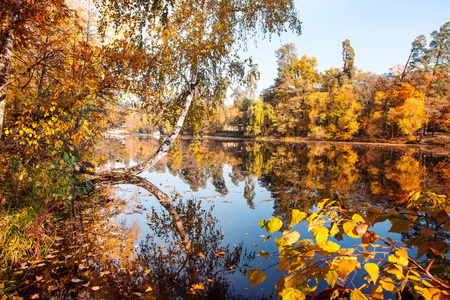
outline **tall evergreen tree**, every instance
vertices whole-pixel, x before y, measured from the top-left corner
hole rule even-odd
[[[355,71],[354,60],[355,56],[354,49],[351,47],[350,42],[347,38],[342,44],[343,48],[343,52],[342,52],[344,64],[343,69],[343,73],[342,84],[348,83],[352,83],[354,79],[355,75]]]

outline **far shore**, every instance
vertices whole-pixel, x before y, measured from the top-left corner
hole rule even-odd
[[[442,133],[435,133],[433,137],[430,133],[423,137],[420,143],[407,143],[407,138],[396,138],[392,140],[384,140],[380,139],[368,140],[364,140],[357,138],[345,141],[327,140],[318,140],[305,137],[279,137],[275,136],[257,137],[246,135],[236,131],[224,131],[200,136],[191,136],[183,134],[179,137],[182,139],[199,139],[223,141],[257,141],[283,143],[296,143],[315,144],[320,143],[333,144],[352,145],[401,148],[418,148],[425,152],[431,152],[436,155],[450,155],[450,134]],[[109,132],[105,133],[105,138],[113,138],[122,139],[127,137],[150,138],[154,138],[151,133],[137,133],[121,131],[122,132]],[[165,134],[160,137],[164,138]]]

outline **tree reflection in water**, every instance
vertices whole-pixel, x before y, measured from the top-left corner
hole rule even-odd
[[[22,290],[24,295],[40,294],[40,298],[64,299],[89,298],[117,299],[136,298],[191,298],[238,299],[244,294],[253,299],[275,286],[273,282],[264,287],[265,291],[259,293],[244,289],[246,284],[234,285],[233,279],[245,280],[244,270],[246,266],[259,267],[253,251],[267,250],[256,225],[258,221],[273,215],[288,224],[293,207],[304,212],[313,209],[320,199],[329,198],[337,200],[344,206],[366,212],[372,223],[384,221],[383,214],[395,208],[401,211],[406,197],[412,190],[419,189],[448,194],[450,183],[450,165],[446,157],[437,157],[416,149],[380,148],[321,143],[298,144],[280,143],[223,143],[212,141],[181,141],[174,145],[168,157],[156,165],[152,173],[142,175],[155,180],[159,177],[175,181],[175,191],[182,194],[184,189],[204,200],[170,198],[141,176],[106,182],[97,181],[97,186],[114,185],[131,184],[144,189],[156,196],[163,208],[145,211],[145,207],[133,213],[144,217],[141,223],[128,223],[122,219],[130,208],[124,201],[118,204],[111,202],[79,211],[83,211],[72,227],[65,228],[68,237],[55,246],[55,257],[45,258],[47,272],[40,269],[27,273],[35,282]],[[392,226],[391,232],[411,245],[421,243],[427,245],[437,239],[448,242],[448,231],[432,224],[425,213],[419,213],[416,224],[407,224],[404,217],[386,220],[387,230]],[[131,140],[122,145],[108,140],[104,149],[110,163],[122,162],[132,164],[144,159],[157,144],[150,141]],[[206,290],[190,288],[201,283]],[[146,230],[150,234],[141,238],[138,233]],[[436,266],[446,266],[446,261],[440,261]],[[35,276],[43,277],[36,283]],[[373,210],[365,211],[371,205]],[[152,291],[144,292],[150,287]]]
[[[126,178],[97,180],[95,183],[98,188],[105,185],[131,184],[141,187],[153,194],[165,209],[164,213],[157,213],[156,210],[147,215],[150,227],[158,237],[163,239],[167,246],[158,245],[149,234],[140,244],[141,249],[135,262],[134,271],[147,272],[149,278],[146,282],[152,289],[152,295],[157,295],[157,299],[172,299],[176,298],[193,299],[242,299],[234,291],[227,276],[236,272],[245,272],[245,265],[240,265],[242,257],[247,261],[255,259],[255,253],[243,251],[242,242],[238,245],[228,246],[221,245],[223,234],[218,226],[218,219],[211,216],[212,208],[208,211],[201,208],[201,202],[191,199],[180,202],[175,206],[165,193],[144,178],[137,176],[131,176]]]

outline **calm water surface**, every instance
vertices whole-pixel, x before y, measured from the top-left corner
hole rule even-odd
[[[290,221],[289,213],[294,207],[303,211],[314,210],[317,202],[324,198],[334,198],[346,206],[363,210],[370,203],[384,209],[400,205],[406,201],[409,192],[420,189],[449,195],[450,169],[446,157],[437,157],[414,148],[365,147],[340,144],[314,143],[306,144],[266,143],[235,141],[222,142],[210,140],[181,140],[172,147],[170,154],[152,169],[139,175],[168,195],[171,201],[170,207],[161,205],[153,191],[130,184],[120,184],[101,190],[116,199],[83,213],[68,230],[74,233],[76,242],[61,242],[59,259],[54,265],[60,269],[44,278],[41,288],[43,294],[54,295],[54,299],[85,298],[121,299],[126,298],[191,299],[276,299],[275,285],[281,275],[276,270],[276,259],[272,258],[262,264],[263,258],[256,255],[261,251],[277,252],[274,240],[263,242],[268,233],[258,225],[260,220],[278,217],[288,225]],[[134,165],[145,160],[159,146],[156,140],[130,138],[125,140],[103,140],[99,149],[110,165],[118,167]],[[245,272],[247,268],[263,268],[268,276],[264,283],[251,288]],[[399,242],[414,234],[413,230],[404,234],[388,232],[392,224],[388,222],[375,225],[374,230],[381,236],[388,236]],[[56,277],[66,281],[65,291],[56,292],[49,287]],[[302,223],[294,227],[304,238],[313,238]],[[352,247],[355,242],[344,239],[337,242],[343,247]],[[54,288],[62,289],[60,284],[54,282]]]

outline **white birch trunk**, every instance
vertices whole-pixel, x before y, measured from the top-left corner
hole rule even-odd
[[[12,8],[5,21],[3,21],[3,26],[2,30],[0,34],[0,137],[3,131],[3,125],[5,113],[6,91],[7,86],[9,77],[9,69],[10,71],[12,53],[16,36],[16,31],[15,24],[18,20],[21,2],[22,1],[16,0],[15,3],[15,7]]]
[[[193,99],[195,92],[195,84],[190,84],[187,94],[186,94],[181,112],[172,132],[165,141],[161,144],[156,152],[148,159],[142,163],[134,166],[122,168],[100,167],[94,167],[90,168],[79,164],[75,167],[75,171],[92,175],[111,178],[137,175],[147,170],[153,166],[163,157],[168,153],[170,147],[175,140],[181,130]]]

